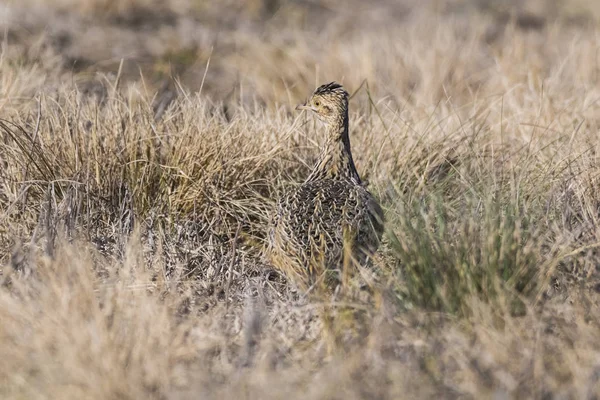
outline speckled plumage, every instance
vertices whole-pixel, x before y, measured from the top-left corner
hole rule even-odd
[[[326,126],[327,140],[318,163],[304,183],[282,196],[272,219],[268,237],[268,253],[273,264],[283,270],[301,285],[308,285],[325,270],[340,270],[351,258],[362,264],[377,249],[383,230],[383,212],[377,201],[363,185],[353,162],[348,133],[348,94],[341,85],[333,82],[317,88],[305,105],[298,108],[314,111]]]

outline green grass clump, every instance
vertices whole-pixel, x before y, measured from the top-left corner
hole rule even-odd
[[[399,208],[398,218],[390,235],[392,252],[396,259],[396,266],[405,282],[404,297],[415,305],[429,309],[463,314],[468,313],[469,303],[474,295],[482,300],[493,303],[499,301],[499,297],[510,293],[516,295],[530,295],[538,289],[537,273],[542,261],[540,238],[529,218],[515,202],[506,202],[492,196],[483,199],[471,191],[466,191],[451,204],[435,194],[426,195]],[[459,202],[461,208],[454,208]]]

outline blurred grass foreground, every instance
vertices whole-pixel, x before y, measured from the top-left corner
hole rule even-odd
[[[600,140],[600,55],[599,3],[585,0],[396,0],[246,0],[213,2],[186,0],[21,0],[0,3],[0,392],[1,399],[187,399],[210,398],[310,399],[485,398],[595,399],[600,397]],[[317,85],[335,80],[350,90],[350,134],[357,168],[385,209],[387,231],[371,268],[363,268],[337,290],[300,291],[262,257],[268,218],[280,193],[305,180],[317,158],[324,137],[317,121],[293,110]]]

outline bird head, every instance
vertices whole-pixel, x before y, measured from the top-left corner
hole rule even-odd
[[[335,82],[331,82],[317,88],[305,104],[296,107],[297,110],[309,110],[317,114],[320,119],[327,124],[336,123],[347,113],[348,105],[348,92],[339,84]]]

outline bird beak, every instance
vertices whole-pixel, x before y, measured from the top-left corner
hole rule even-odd
[[[309,106],[305,104],[300,104],[296,106],[296,110],[311,110],[313,109]]]

